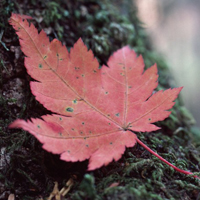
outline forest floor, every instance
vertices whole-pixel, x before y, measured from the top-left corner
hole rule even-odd
[[[0,10],[0,134],[0,200],[10,200],[47,199],[57,200],[61,199],[86,200],[102,199],[113,200],[119,199],[124,200],[160,200],[165,199],[176,200],[191,200],[200,199],[200,180],[178,173],[152,155],[139,145],[127,149],[121,159],[92,172],[87,171],[88,161],[72,163],[61,161],[58,155],[54,155],[43,150],[41,144],[29,133],[18,129],[8,130],[9,124],[18,118],[28,119],[51,113],[39,103],[31,93],[29,85],[31,78],[27,73],[24,66],[24,56],[20,49],[18,38],[8,21],[12,12],[33,16],[33,24],[40,30],[44,29],[50,39],[57,38],[70,49],[80,36],[87,46],[92,49],[95,55],[102,65],[106,63],[109,56],[118,49],[128,44],[139,54],[143,55],[147,67],[157,62],[160,77],[158,89],[166,89],[174,86],[168,68],[162,58],[153,52],[140,22],[137,18],[134,6],[113,1],[98,1],[80,0],[64,2],[60,0],[54,1],[35,1],[20,0],[16,1],[1,1]],[[200,135],[199,130],[194,130],[191,125],[195,122],[193,118],[185,108],[180,98],[176,102],[169,118],[156,124],[162,128],[158,131],[149,133],[137,133],[139,139],[170,162],[182,169],[194,172],[199,172],[200,166],[200,145],[199,141]]]

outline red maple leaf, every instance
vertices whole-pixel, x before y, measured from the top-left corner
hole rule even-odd
[[[169,89],[165,91],[159,91],[152,95],[152,93],[158,84],[157,68],[155,64],[144,72],[144,64],[142,56],[137,57],[136,53],[127,46],[117,51],[109,58],[108,67],[104,66],[101,69],[98,62],[90,49],[89,52],[80,38],[69,51],[55,38],[51,43],[43,30],[38,34],[35,27],[20,16],[13,13],[10,19],[10,23],[17,32],[20,39],[21,48],[26,56],[25,61],[25,66],[29,75],[36,80],[30,83],[31,90],[38,101],[55,114],[42,116],[42,119],[32,119],[28,121],[18,119],[11,124],[9,128],[22,128],[32,134],[43,144],[43,148],[48,151],[59,155],[62,160],[75,162],[89,159],[89,163],[88,170],[93,170],[109,163],[114,159],[116,161],[120,159],[125,150],[125,147],[133,147],[137,142],[169,165],[181,172],[187,174],[192,174],[192,173],[176,168],[150,149],[138,139],[134,131],[148,132],[160,129],[152,123],[163,120],[170,115],[170,110],[174,104],[174,101],[182,88]]]

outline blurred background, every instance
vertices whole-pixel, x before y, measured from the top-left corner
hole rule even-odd
[[[177,86],[185,86],[181,93],[184,101],[185,105],[193,115],[196,121],[196,125],[200,127],[200,1],[198,0],[137,0],[138,13],[141,20],[144,24],[143,26],[150,38],[154,48],[157,52],[162,54],[168,64],[176,82]]]

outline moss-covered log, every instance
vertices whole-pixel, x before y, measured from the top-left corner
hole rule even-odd
[[[122,158],[117,162],[113,162],[107,166],[89,173],[86,171],[87,161],[80,163],[68,163],[60,161],[58,157],[42,150],[40,143],[28,133],[20,130],[8,130],[7,125],[17,118],[23,118],[38,117],[48,112],[35,99],[30,92],[29,85],[30,78],[23,67],[23,56],[20,50],[17,36],[7,22],[12,12],[30,15],[34,18],[34,23],[39,30],[44,29],[48,35],[50,39],[58,38],[70,49],[80,36],[87,46],[92,49],[101,64],[105,64],[112,53],[123,46],[130,45],[139,54],[143,55],[147,68],[156,62],[159,69],[159,89],[173,87],[170,74],[164,60],[153,51],[141,23],[137,17],[137,10],[131,0],[122,1],[74,0],[64,1],[60,0],[54,1],[49,0],[45,1],[26,0],[8,1],[3,0],[0,6],[0,89],[0,151],[0,199],[8,199],[9,194],[13,193],[19,200],[46,198],[53,189],[55,180],[61,189],[70,178],[74,179],[74,186],[64,199],[82,200],[87,199],[126,199],[146,200],[177,199],[198,199],[200,195],[200,189],[199,180],[186,176],[175,171],[138,145],[132,148],[127,149]],[[138,133],[138,137],[153,150],[178,167],[185,170],[199,171],[200,163],[198,148],[198,141],[191,141],[191,124],[193,120],[179,98],[170,117],[163,122],[157,123],[162,129],[156,132],[148,133]]]

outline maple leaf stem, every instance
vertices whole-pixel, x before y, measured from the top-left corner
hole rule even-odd
[[[178,168],[163,158],[152,150],[141,141],[137,138],[136,137],[136,141],[143,147],[148,151],[158,158],[162,161],[166,163],[168,165],[175,169],[177,171],[184,174],[189,175],[193,175],[193,173],[188,171],[183,170]],[[194,175],[193,177],[200,179],[198,176]]]

